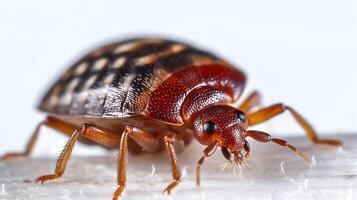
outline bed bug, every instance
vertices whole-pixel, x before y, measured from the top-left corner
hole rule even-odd
[[[262,123],[278,115],[288,111],[305,131],[309,139],[315,144],[341,145],[341,141],[333,140],[320,140],[311,125],[291,107],[280,103],[253,111],[259,104],[260,96],[258,92],[253,92],[238,106],[233,106],[240,98],[246,83],[246,76],[242,71],[226,61],[211,53],[181,42],[159,38],[135,38],[114,43],[101,47],[85,56],[69,68],[47,92],[40,103],[39,109],[49,115],[36,128],[24,152],[6,154],[3,159],[29,155],[36,141],[41,126],[48,126],[70,137],[58,160],[54,174],[37,177],[36,182],[43,183],[61,177],[76,141],[99,145],[107,149],[119,149],[117,179],[118,185],[114,193],[113,200],[119,198],[126,187],[126,170],[128,150],[134,152],[154,152],[167,151],[172,170],[173,181],[163,190],[169,194],[179,183],[181,179],[181,175],[177,160],[176,153],[180,153],[184,148],[194,138],[200,143],[207,146],[197,164],[196,173],[197,186],[200,184],[200,169],[205,159],[211,156],[219,147],[225,159],[238,165],[249,155],[250,149],[246,138],[251,138],[260,142],[272,142],[290,149],[309,163],[309,158],[284,140],[272,137],[266,132],[248,129],[248,127]]]

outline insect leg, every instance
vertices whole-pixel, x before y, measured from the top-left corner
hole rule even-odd
[[[173,189],[180,183],[181,175],[179,167],[177,161],[177,157],[175,152],[174,145],[175,139],[174,141],[174,136],[165,136],[164,139],[165,146],[170,160],[170,162],[172,169],[172,173],[173,181],[168,185],[164,191],[164,194],[166,191],[169,195]]]
[[[218,146],[218,142],[215,142],[211,144],[206,147],[203,152],[204,155],[200,158],[197,164],[196,171],[196,182],[197,186],[200,186],[200,173],[201,175],[200,171],[202,170],[200,170],[203,163],[206,157],[208,157],[212,155],[216,150]]]
[[[241,111],[245,113],[249,113],[250,110],[255,106],[259,105],[261,100],[261,97],[259,93],[260,92],[254,91],[244,100],[238,108]]]
[[[125,188],[126,182],[126,167],[127,163],[128,143],[128,136],[131,138],[136,142],[146,151],[154,151],[158,149],[159,147],[159,143],[157,139],[157,138],[152,135],[137,128],[129,126],[126,126],[123,133],[122,133],[119,145],[118,167],[118,171],[117,180],[118,184],[117,188],[114,193],[113,198],[113,200],[115,200],[119,198],[123,192]]]
[[[104,146],[109,147],[117,146],[120,140],[120,136],[102,129],[94,125],[87,124],[83,124],[80,128],[76,129],[68,141],[65,147],[60,155],[58,160],[56,166],[54,174],[42,176],[36,179],[36,182],[41,182],[42,184],[45,182],[56,179],[62,176],[65,170],[66,165],[75,144],[79,137],[83,136],[100,144]],[[70,129],[71,127],[60,126],[56,128],[63,130]],[[57,121],[57,125],[64,125],[62,121]],[[56,124],[52,124],[53,126]]]
[[[3,160],[10,159],[18,157],[22,157],[30,155],[38,138],[39,133],[42,126],[47,124],[47,120],[45,120],[38,124],[30,139],[27,144],[24,151],[22,152],[13,152],[7,153],[0,157],[0,160]]]
[[[11,159],[13,158],[27,156],[31,154],[36,143],[42,126],[46,126],[54,129],[68,136],[71,136],[73,132],[78,128],[72,125],[71,125],[53,117],[47,117],[45,120],[38,124],[35,130],[27,144],[25,150],[22,152],[14,152],[8,153],[1,157],[0,156],[0,160]],[[88,144],[94,144],[94,142],[93,141],[81,136],[80,135],[79,140],[82,142]]]
[[[118,169],[117,180],[118,184],[117,188],[114,193],[113,198],[113,200],[117,200],[121,195],[125,188],[126,182],[126,172],[127,158],[128,148],[127,141],[128,135],[132,133],[133,129],[132,127],[128,126],[126,127],[125,127],[124,131],[121,136],[120,144],[119,148],[120,150],[118,158]]]
[[[318,144],[325,144],[330,145],[341,146],[342,142],[338,140],[324,139],[323,140],[319,139],[317,134],[316,132],[308,122],[297,112],[292,108],[283,104],[279,103],[257,111],[252,113],[248,114],[248,122],[250,126],[258,124],[266,121],[276,116],[285,112],[285,111],[289,111],[292,115],[296,121],[305,131],[307,135],[307,136],[313,143]]]
[[[281,146],[285,146],[295,153],[307,162],[311,164],[311,160],[305,155],[301,152],[295,147],[289,144],[288,143],[287,141],[277,138],[271,138],[271,135],[267,133],[260,131],[249,130],[245,132],[247,136],[252,138],[257,141],[262,142],[273,142]]]

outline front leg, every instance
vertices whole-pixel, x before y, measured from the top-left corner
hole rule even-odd
[[[304,129],[308,137],[313,143],[318,144],[324,144],[338,146],[342,146],[342,142],[338,140],[324,139],[323,140],[318,138],[318,136],[316,132],[308,122],[296,111],[292,108],[283,104],[279,103],[257,111],[252,113],[248,114],[248,120],[249,126],[252,126],[257,124],[262,123],[276,116],[285,112],[285,111],[289,111],[292,115],[297,123]]]

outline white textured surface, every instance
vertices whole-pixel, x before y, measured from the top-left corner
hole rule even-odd
[[[194,172],[196,162],[201,154],[202,146],[195,144],[189,146],[184,153],[179,155],[179,162],[184,175],[182,183],[174,192],[172,196],[168,197],[162,194],[163,189],[171,180],[170,168],[166,158],[166,154],[154,155],[129,156],[127,191],[124,199],[210,199],[214,200],[227,199],[305,199],[341,199],[348,200],[357,199],[357,135],[338,135],[345,145],[342,151],[322,146],[314,146],[304,137],[295,138],[291,137],[286,139],[307,154],[315,158],[317,164],[311,168],[292,153],[272,144],[257,143],[253,142],[251,155],[249,161],[252,166],[241,174],[237,170],[235,176],[232,170],[221,171],[219,167],[224,161],[219,151],[204,163],[202,177],[202,189],[197,189],[195,185]],[[72,157],[63,178],[55,182],[48,183],[43,186],[32,182],[37,176],[52,173],[55,163],[55,158],[27,158],[0,162],[0,200],[21,199],[21,200],[30,199],[45,200],[50,199],[110,199],[116,185],[116,174],[115,153],[111,153],[107,156],[99,157]]]

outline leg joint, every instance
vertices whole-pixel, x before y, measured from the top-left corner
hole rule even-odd
[[[82,124],[78,130],[81,134],[85,134],[86,131],[92,127],[92,125],[88,124]]]
[[[125,131],[128,135],[129,134],[133,131],[133,127],[131,126],[125,126],[124,133]]]
[[[164,135],[164,142],[166,143],[173,144],[174,140],[172,136],[170,136],[166,135],[165,137]]]
[[[278,103],[274,105],[278,107],[283,111],[285,111],[288,107],[288,106],[282,103]]]

